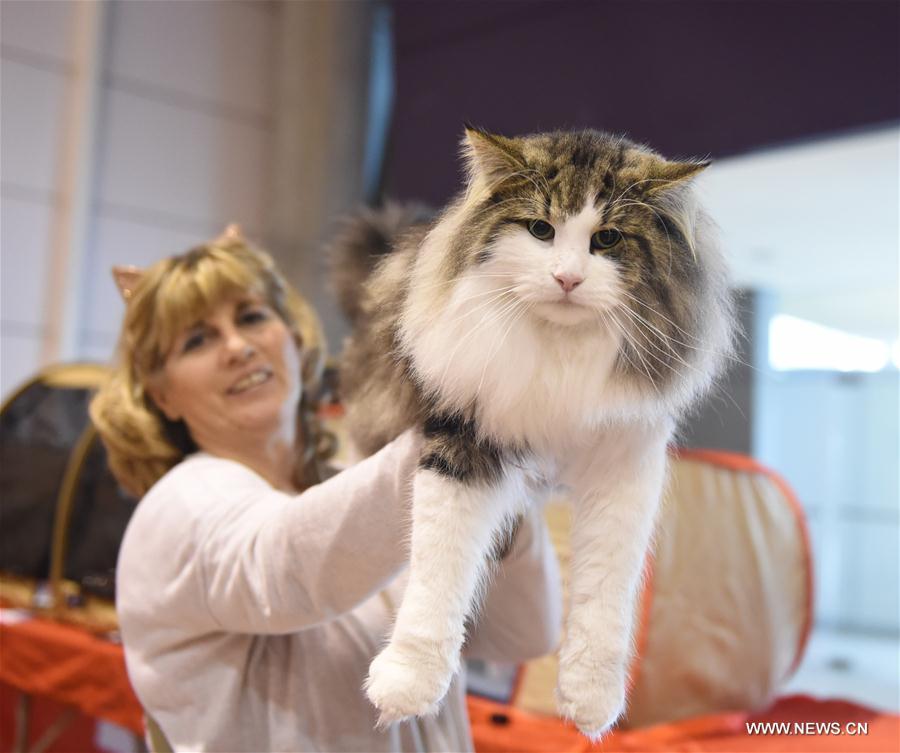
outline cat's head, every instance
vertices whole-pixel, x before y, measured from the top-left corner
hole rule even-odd
[[[604,327],[622,334],[619,371],[655,388],[666,386],[688,369],[715,370],[709,353],[728,349],[730,311],[724,269],[711,229],[697,206],[690,183],[709,163],[703,160],[669,161],[650,149],[619,137],[596,131],[554,132],[510,139],[468,126],[462,144],[469,177],[465,197],[456,205],[454,229],[444,261],[446,279],[481,275],[495,282],[512,309],[559,329],[560,337],[569,328]]]

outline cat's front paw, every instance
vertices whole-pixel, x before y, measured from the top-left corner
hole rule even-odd
[[[576,664],[560,667],[556,697],[560,715],[574,722],[581,732],[591,740],[596,741],[610,729],[625,709],[625,684],[624,673],[591,671],[590,667]]]
[[[449,688],[454,670],[438,656],[424,655],[421,651],[408,652],[391,643],[372,661],[364,688],[368,698],[380,712],[378,726],[383,727],[393,722],[414,716],[424,716],[436,714],[440,703]]]

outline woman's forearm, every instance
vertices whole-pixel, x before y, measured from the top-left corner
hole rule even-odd
[[[418,437],[409,431],[379,452],[296,497],[265,504],[257,502],[234,515],[223,518],[206,539],[203,558],[208,608],[222,628],[244,632],[277,633],[302,629],[345,613],[385,586],[404,567],[408,559],[407,546],[412,475],[418,460]]]

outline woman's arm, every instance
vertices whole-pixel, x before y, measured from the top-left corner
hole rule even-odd
[[[273,490],[262,499],[247,499],[204,514],[200,561],[207,608],[221,629],[251,633],[284,633],[308,627],[346,612],[385,586],[406,564],[412,477],[419,458],[420,436],[409,431],[371,457],[294,497]]]
[[[509,551],[500,563],[485,596],[484,604],[469,635],[464,651],[467,657],[499,661],[517,662],[547,654],[557,649],[560,636],[562,615],[561,585],[557,560],[540,508],[532,507],[523,517]]]

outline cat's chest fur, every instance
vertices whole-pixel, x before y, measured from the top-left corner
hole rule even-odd
[[[420,379],[446,408],[473,413],[480,431],[499,440],[551,452],[577,442],[621,410],[621,396],[612,378],[619,342],[605,327],[561,328],[536,321],[527,310],[510,311],[500,303],[488,305],[453,305],[452,300],[442,313],[418,331],[406,333],[407,348]]]

